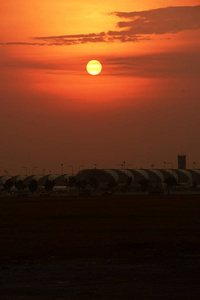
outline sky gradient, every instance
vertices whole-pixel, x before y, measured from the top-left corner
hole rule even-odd
[[[7,170],[12,175],[25,173],[22,167],[26,166],[30,175],[33,167],[37,166],[40,174],[44,168],[47,172],[60,173],[60,163],[64,163],[64,172],[69,173],[73,165],[75,173],[81,168],[93,168],[95,163],[100,168],[116,168],[125,160],[130,168],[149,168],[153,164],[158,168],[163,168],[165,162],[171,162],[177,168],[177,154],[187,154],[187,166],[192,169],[194,160],[200,169],[199,113],[200,109],[200,1],[191,0],[151,1],[147,0],[135,1],[85,1],[45,0],[41,1],[7,0],[1,4],[0,65],[1,124],[0,128],[1,144],[1,155],[0,174]],[[99,60],[104,68],[99,76],[91,76],[86,71],[87,62],[94,59]]]

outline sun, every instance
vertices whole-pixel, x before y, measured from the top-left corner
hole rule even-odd
[[[92,60],[90,61],[89,61],[86,67],[87,71],[90,75],[96,75],[100,74],[102,70],[102,66],[100,62],[96,60]]]

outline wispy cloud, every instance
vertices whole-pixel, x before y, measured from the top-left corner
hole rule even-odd
[[[104,76],[123,76],[150,78],[169,78],[184,77],[199,78],[200,70],[200,57],[198,51],[184,52],[177,51],[173,53],[168,52],[162,53],[151,53],[143,55],[137,55],[133,54],[128,56],[113,57],[107,56],[101,57],[104,65]],[[82,58],[81,62],[73,59],[73,67],[70,60],[62,59],[32,60],[23,58],[19,59],[4,56],[1,62],[1,69],[6,68],[27,69],[34,70],[39,69],[49,74],[55,74],[59,75],[68,73],[72,75],[72,71],[77,70],[74,74],[85,74],[85,65],[88,60]]]
[[[41,41],[47,45],[74,45],[78,44],[95,43],[105,42],[106,40],[106,35],[105,31],[100,33],[81,34],[77,35],[65,35],[57,36],[37,37],[32,38],[38,42]]]
[[[65,46],[82,44],[93,43],[129,42],[137,42],[143,40],[151,39],[151,34],[158,34],[160,35],[170,33],[177,33],[186,30],[200,30],[200,4],[199,6],[169,7],[137,12],[114,12],[110,14],[125,20],[118,22],[116,26],[119,30],[95,33],[72,35],[48,36],[43,36],[33,37],[31,42],[14,42],[0,43],[0,45],[19,45],[42,46]]]
[[[111,75],[132,76],[138,77],[155,78],[160,78],[185,77],[191,76],[194,77],[199,77],[200,67],[200,58],[198,52],[186,53],[178,52],[176,53],[169,53],[151,54],[123,57],[107,58],[104,64],[109,66],[111,71]]]
[[[23,45],[28,46],[26,45],[35,46],[65,46],[76,45],[92,43],[109,43],[119,41],[117,42],[138,41],[151,39],[148,37],[146,37],[138,35],[131,36],[128,34],[124,34],[124,32],[116,31],[108,31],[107,33],[103,32],[99,33],[82,34],[78,35],[72,35],[52,36],[36,37],[32,38],[33,42],[14,42],[0,43],[0,45]]]

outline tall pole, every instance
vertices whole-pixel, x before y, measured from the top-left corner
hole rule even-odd
[[[61,163],[61,175],[63,175],[63,163]]]
[[[124,161],[123,163],[124,171],[125,169],[126,161]]]

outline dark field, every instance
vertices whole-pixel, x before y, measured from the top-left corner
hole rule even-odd
[[[101,197],[33,198],[0,198],[0,231],[1,235],[0,256],[0,282],[1,286],[0,299],[116,299],[200,299],[199,277],[200,271],[200,196],[179,195],[173,196],[136,196]]]

